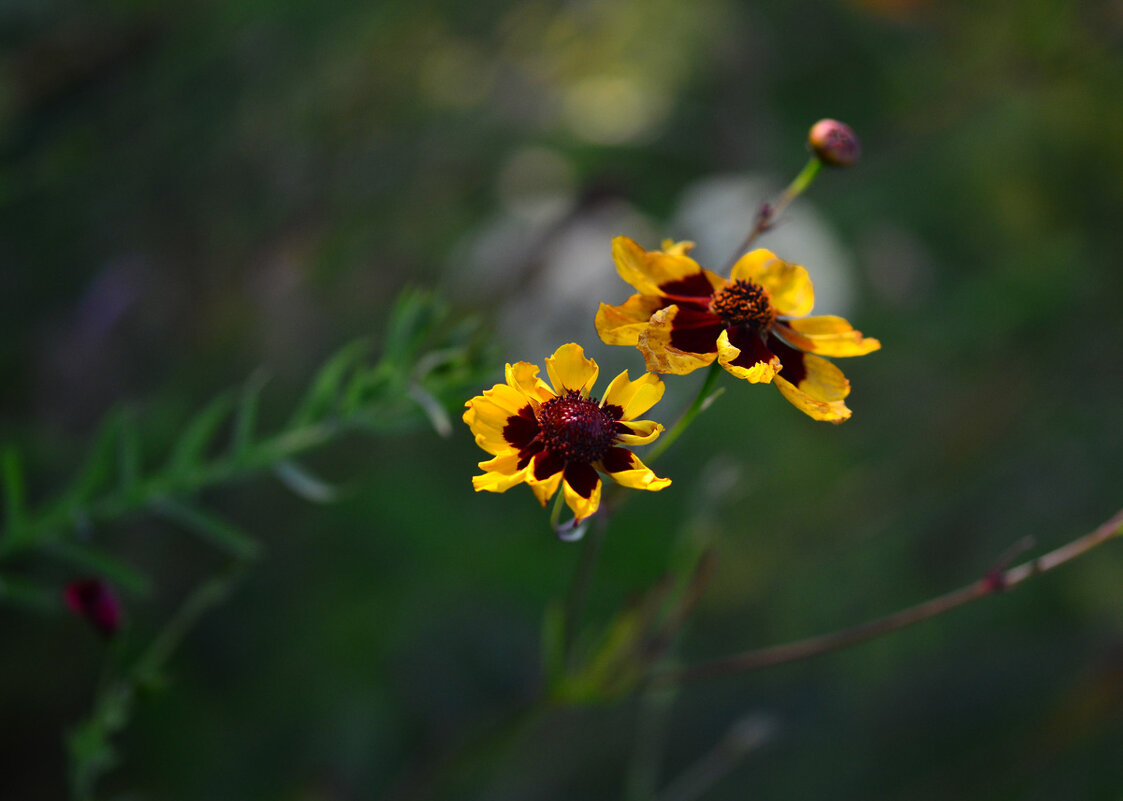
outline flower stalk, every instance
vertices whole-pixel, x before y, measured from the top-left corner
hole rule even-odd
[[[728,274],[739,257],[749,249],[759,236],[771,228],[790,204],[810,186],[823,167],[823,162],[818,155],[813,155],[784,191],[775,203],[764,202],[758,210],[753,227],[725,265],[724,272]]]

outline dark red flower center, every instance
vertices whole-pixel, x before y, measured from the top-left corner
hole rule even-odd
[[[710,310],[724,320],[727,324],[747,326],[757,331],[764,331],[770,328],[776,317],[776,312],[772,306],[769,294],[762,286],[750,280],[737,280],[714,294],[710,301]]]
[[[595,399],[583,398],[577,390],[567,390],[566,394],[549,400],[542,404],[538,413],[541,438],[547,450],[566,461],[590,463],[602,458],[614,445],[617,433],[616,419],[611,413],[611,407],[602,408]]]

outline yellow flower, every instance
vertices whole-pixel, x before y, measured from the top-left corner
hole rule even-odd
[[[789,402],[814,419],[839,423],[852,415],[844,402],[851,388],[842,371],[822,356],[843,357],[864,355],[880,348],[879,340],[863,336],[844,319],[836,316],[807,317],[815,303],[812,283],[804,267],[783,261],[766,249],[756,249],[740,257],[727,280],[702,267],[687,255],[694,243],[665,241],[661,251],[646,251],[626,236],[613,239],[613,256],[619,275],[639,292],[617,307],[601,303],[596,319],[597,329],[605,343],[636,346],[643,353],[648,371],[684,374],[717,361],[731,374],[754,383],[774,383]]]
[[[520,483],[528,483],[543,507],[561,486],[564,498],[578,522],[594,513],[600,504],[602,482],[598,472],[606,473],[623,486],[648,490],[661,490],[672,482],[659,477],[625,446],[650,444],[664,431],[662,424],[635,419],[657,403],[665,390],[661,378],[648,372],[633,382],[624,370],[609,385],[602,402],[589,395],[600,371],[595,361],[586,358],[580,345],[572,343],[561,346],[544,361],[553,389],[538,377],[539,367],[527,362],[506,365],[506,381],[469,400],[463,418],[473,432],[477,444],[495,458],[478,463],[484,474],[472,477],[476,491],[503,492]]]

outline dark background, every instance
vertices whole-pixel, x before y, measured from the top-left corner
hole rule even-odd
[[[264,366],[277,420],[324,357],[353,336],[381,332],[389,304],[404,285],[432,286],[494,326],[502,359],[537,361],[571,339],[605,362],[601,378],[641,366],[638,352],[601,346],[592,327],[596,301],[621,302],[630,291],[613,274],[608,239],[624,233],[653,248],[664,235],[698,240],[700,257],[717,269],[758,203],[801,168],[807,127],[824,115],[846,120],[863,138],[860,166],[823,175],[768,245],[807,264],[820,289],[819,313],[843,313],[885,345],[880,353],[841,364],[853,383],[853,419],[838,428],[805,419],[770,388],[724,382],[728,390],[660,464],[673,487],[630,500],[610,529],[589,610],[599,619],[658,579],[687,541],[713,541],[717,571],[677,654],[686,662],[846,626],[977,579],[1026,534],[1044,551],[1096,526],[1123,503],[1120,414],[1123,268],[1123,7],[1117,2],[940,3],[908,0],[820,3],[642,0],[587,2],[318,2],[90,3],[22,0],[0,11],[0,438],[25,453],[33,499],[49,496],[79,464],[98,419],[121,401],[137,409],[153,461],[206,399]],[[334,506],[307,505],[266,479],[207,494],[207,501],[266,543],[266,554],[228,603],[201,622],[119,742],[124,762],[104,785],[112,798],[383,798],[444,749],[535,690],[541,610],[564,592],[579,548],[555,541],[529,491],[476,496],[468,479],[481,455],[460,423],[449,441],[429,433],[343,442],[308,463],[348,492]],[[747,715],[766,715],[775,733],[704,798],[1117,799],[1123,784],[1123,554],[1112,544],[1061,571],[894,636],[806,663],[685,687],[674,700],[661,783],[682,772]],[[74,618],[0,608],[0,796],[49,800],[65,793],[61,730],[86,714],[104,646]],[[637,725],[635,700],[554,714],[480,772],[462,798],[620,798]],[[104,543],[153,575],[151,596],[129,597],[130,637],[145,638],[218,559],[201,544],[143,517],[97,532]],[[701,377],[679,378],[652,415],[669,423]],[[690,219],[726,226],[719,244]],[[16,564],[61,586],[70,575]]]

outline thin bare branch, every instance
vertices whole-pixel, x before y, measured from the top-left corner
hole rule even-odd
[[[872,639],[937,616],[986,596],[1010,590],[1029,579],[1055,569],[1123,533],[1123,509],[1094,530],[1048,553],[1007,570],[996,568],[974,583],[883,617],[848,628],[786,644],[753,650],[695,665],[658,671],[653,676],[653,681],[671,683],[692,681],[760,669],[829,653]]]

